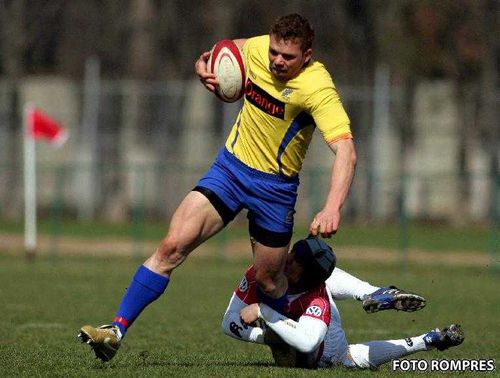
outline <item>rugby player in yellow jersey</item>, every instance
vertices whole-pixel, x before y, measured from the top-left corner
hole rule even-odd
[[[144,308],[159,297],[165,290],[174,269],[180,265],[195,248],[224,228],[243,209],[247,209],[255,275],[260,301],[280,312],[286,304],[287,281],[283,272],[292,233],[300,169],[315,128],[319,129],[326,143],[336,156],[333,162],[330,188],[323,207],[312,220],[310,226],[310,234],[329,237],[337,231],[340,223],[340,210],[347,196],[354,173],[356,156],[348,119],[330,76],[322,64],[312,59],[312,46],[314,32],[308,21],[297,13],[277,18],[268,35],[235,41],[245,55],[247,75],[243,105],[224,146],[220,151],[213,165],[181,203],[172,217],[167,235],[153,254],[136,272],[123,298],[112,324],[99,327],[85,326],[80,329],[79,338],[90,345],[98,358],[107,362],[114,356],[126,331]],[[210,53],[205,51],[195,63],[195,70],[204,86],[213,92],[218,79],[207,71],[207,63]]]

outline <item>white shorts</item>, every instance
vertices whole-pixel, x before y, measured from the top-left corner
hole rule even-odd
[[[340,314],[331,296],[329,290],[328,292],[330,302],[331,318],[327,333],[325,337],[323,353],[319,361],[318,366],[320,368],[331,367],[335,365],[355,366],[350,357],[348,352],[349,348],[345,334],[342,328]]]

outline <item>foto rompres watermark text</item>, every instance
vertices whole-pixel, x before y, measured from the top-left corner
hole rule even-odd
[[[494,359],[434,359],[430,360],[418,359],[412,359],[410,360],[396,360],[392,361],[392,370],[395,371],[459,371],[486,372],[496,371],[496,363]]]

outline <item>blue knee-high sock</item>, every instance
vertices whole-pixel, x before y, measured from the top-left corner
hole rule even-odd
[[[259,286],[257,286],[257,293],[259,300],[275,310],[280,313],[283,314],[288,304],[287,294],[285,293],[282,297],[276,298],[272,298],[267,295],[261,290]]]
[[[135,274],[130,284],[125,293],[117,313],[112,324],[117,326],[120,330],[123,337],[128,329],[143,310],[147,306],[159,297],[165,290],[170,279],[154,272],[142,265],[141,265]]]

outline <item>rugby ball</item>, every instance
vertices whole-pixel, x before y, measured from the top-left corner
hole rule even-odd
[[[218,42],[213,46],[209,59],[207,63],[207,68],[209,72],[215,74],[219,82],[215,90],[215,94],[223,101],[230,103],[234,102],[241,98],[244,92],[245,80],[245,65],[243,56],[236,44],[231,40],[224,39]]]

